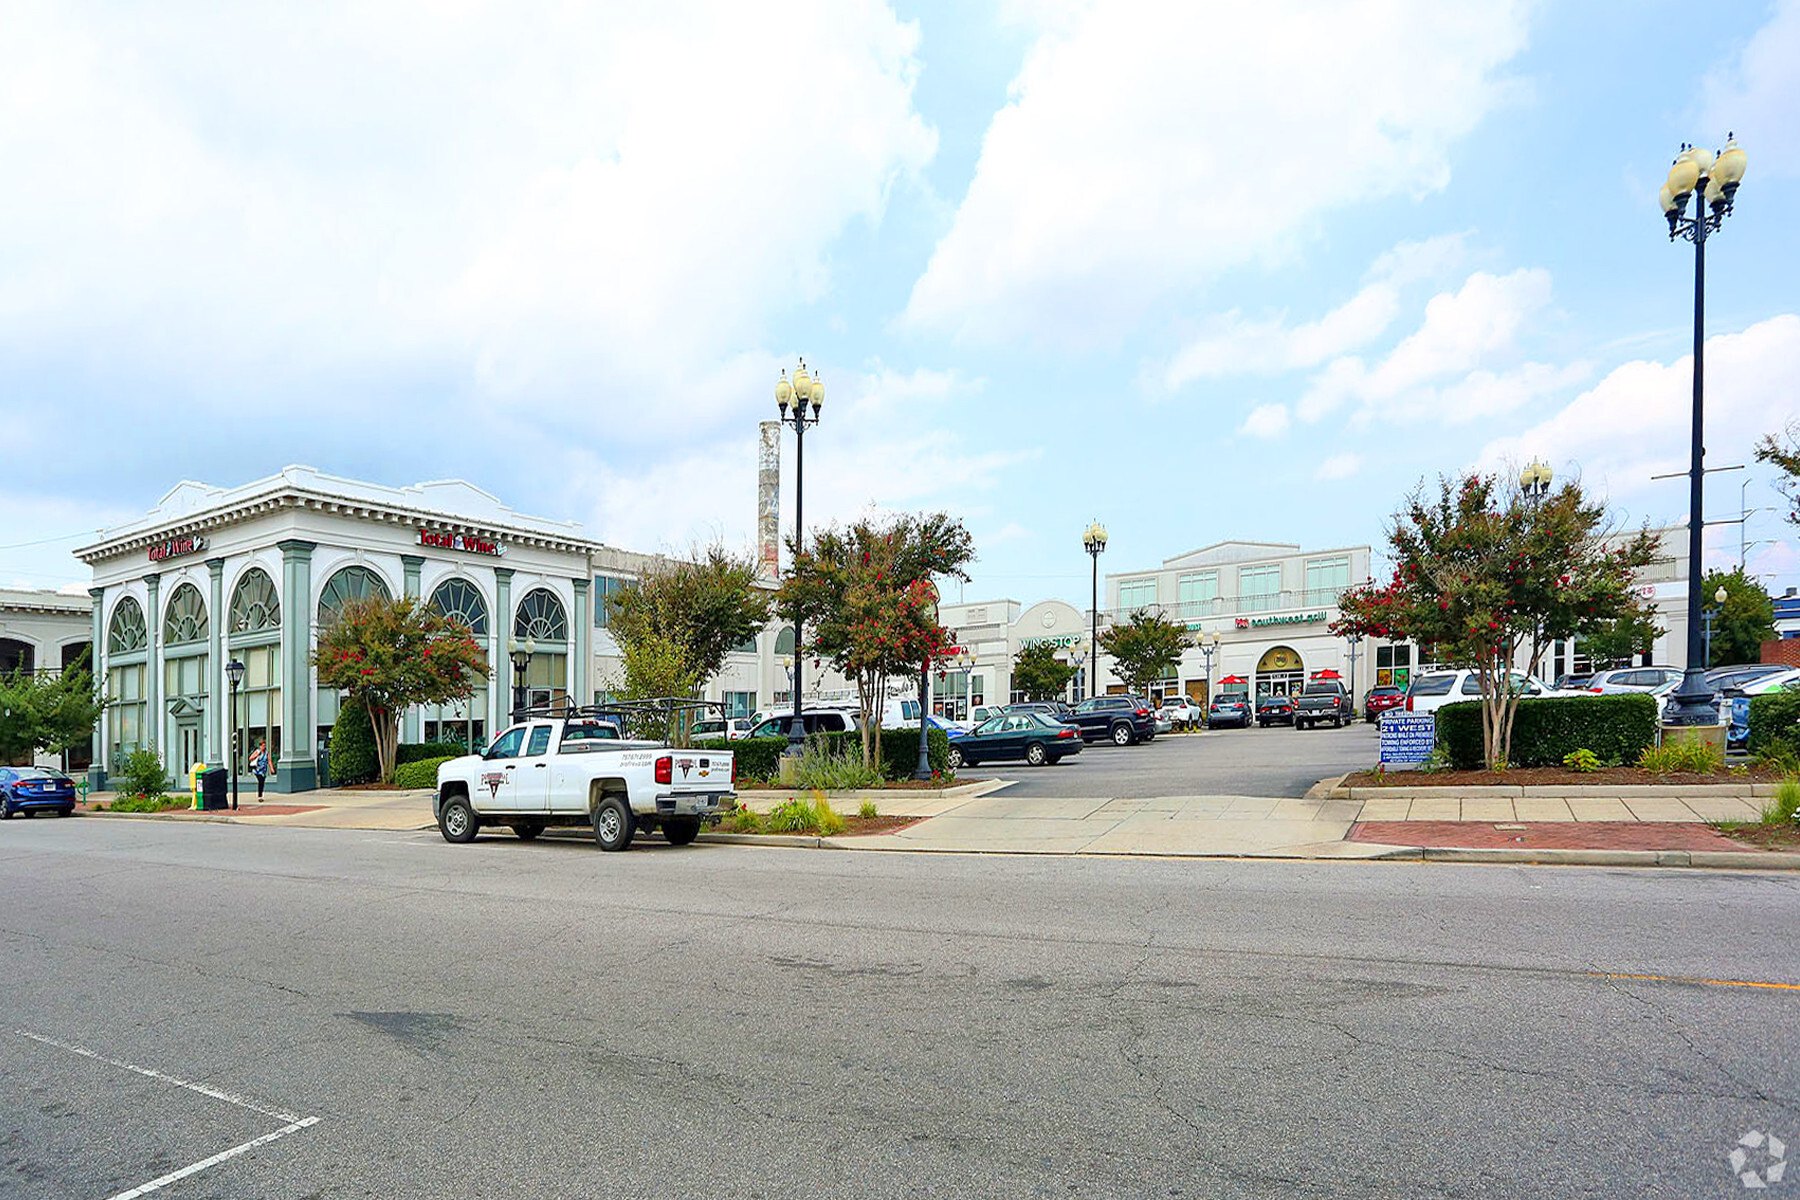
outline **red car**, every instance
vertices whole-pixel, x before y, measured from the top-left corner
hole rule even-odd
[[[1370,723],[1378,722],[1380,714],[1390,709],[1401,708],[1405,705],[1406,697],[1405,690],[1395,686],[1378,686],[1370,690],[1365,696],[1365,720]]]

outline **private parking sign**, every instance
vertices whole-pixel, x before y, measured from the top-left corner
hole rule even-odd
[[[1384,765],[1416,765],[1425,761],[1430,755],[1435,744],[1435,715],[1391,711],[1381,714],[1379,723],[1380,735],[1380,762]]]

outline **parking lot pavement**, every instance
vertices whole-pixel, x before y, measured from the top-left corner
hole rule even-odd
[[[1082,753],[1057,765],[1038,768],[1012,763],[981,766],[972,773],[1015,780],[1005,794],[1012,797],[1075,798],[1137,798],[1212,795],[1300,798],[1319,780],[1374,765],[1378,757],[1378,737],[1375,727],[1361,723],[1342,729],[1295,730],[1284,726],[1162,735],[1145,745],[1121,747],[1097,743],[1086,746]]]

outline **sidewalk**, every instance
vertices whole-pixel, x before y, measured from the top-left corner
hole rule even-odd
[[[324,789],[294,794],[270,794],[258,805],[253,792],[247,796],[240,794],[238,810],[195,811],[183,809],[159,814],[121,814],[87,812],[83,815],[121,819],[138,818],[319,828],[407,831],[433,827],[431,789],[395,790],[352,790]],[[111,803],[114,794],[101,792],[90,796],[90,802]]]

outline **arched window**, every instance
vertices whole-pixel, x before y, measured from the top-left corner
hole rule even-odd
[[[233,636],[278,631],[280,624],[280,603],[274,586],[267,573],[258,568],[251,568],[241,577],[234,590],[231,602],[228,629]]]
[[[192,583],[182,583],[172,594],[165,610],[163,641],[168,647],[205,642],[210,634],[209,619],[199,590]]]
[[[32,645],[17,639],[0,638],[0,677],[11,675],[16,672],[31,673],[35,665],[35,651]]]
[[[108,654],[127,654],[144,651],[147,645],[147,628],[142,608],[134,598],[127,596],[116,605],[109,628],[108,641]]]
[[[794,629],[790,627],[784,627],[779,633],[776,640],[774,652],[777,657],[784,656],[790,656],[794,654],[796,641]]]
[[[486,604],[478,589],[469,581],[453,578],[442,583],[433,591],[429,606],[444,616],[460,621],[474,635],[486,635],[488,631],[488,613]]]
[[[384,599],[391,599],[391,593],[382,578],[371,569],[361,566],[350,566],[337,571],[327,582],[322,592],[318,609],[318,620],[321,627],[331,624],[345,604],[353,600],[377,596]]]
[[[530,639],[541,642],[566,642],[568,638],[567,618],[563,604],[553,591],[538,587],[525,595],[519,604],[515,618],[513,632],[515,639]]]

